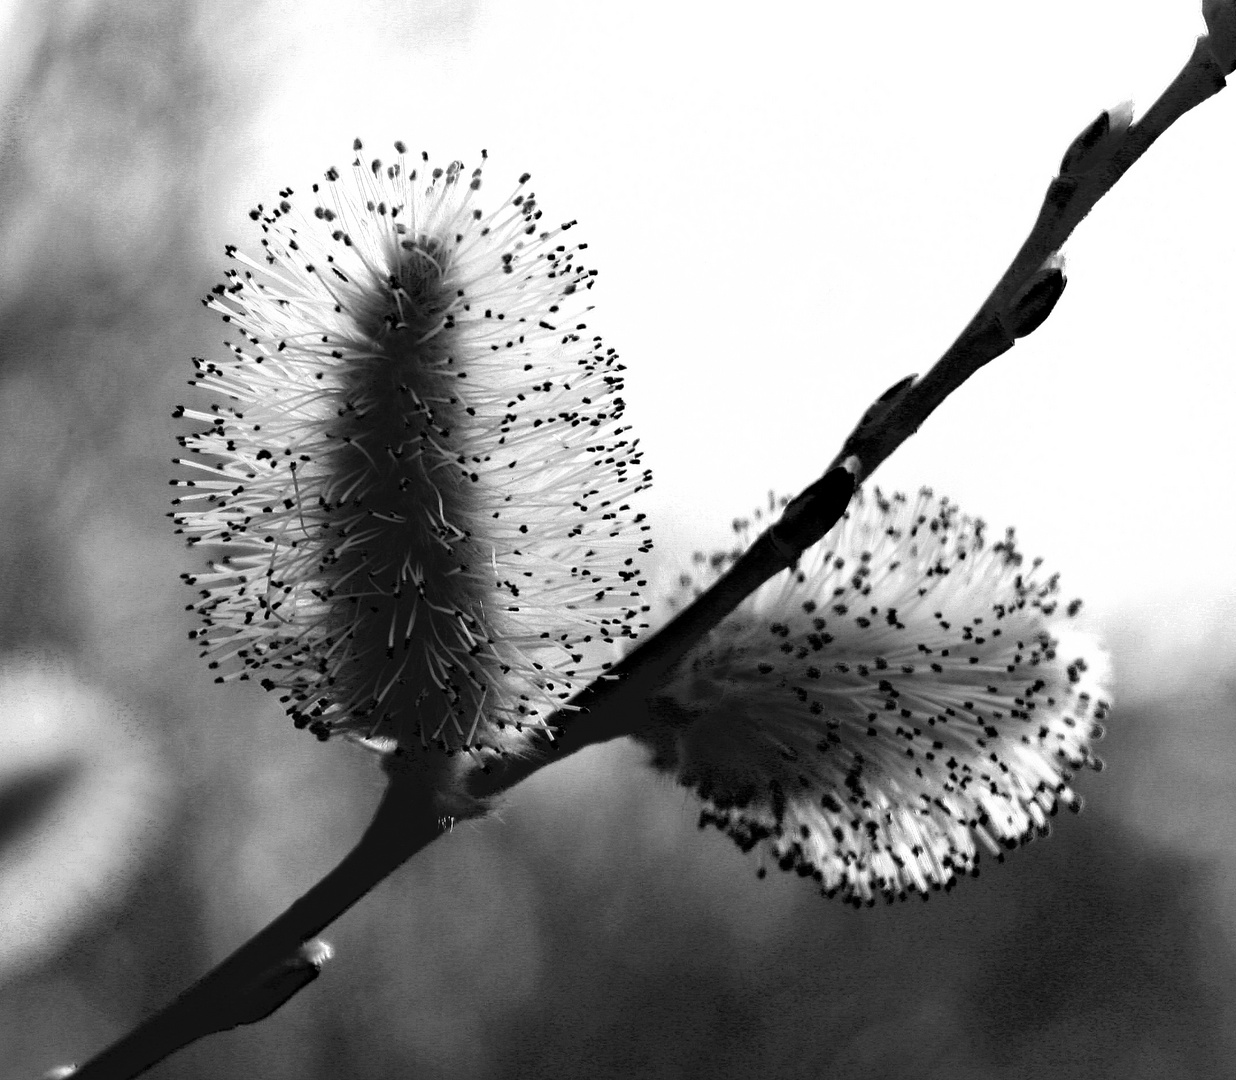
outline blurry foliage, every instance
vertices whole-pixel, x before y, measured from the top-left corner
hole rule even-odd
[[[639,753],[624,745],[591,752],[533,778],[492,820],[460,828],[385,885],[327,934],[339,951],[319,982],[268,1022],[195,1045],[150,1075],[168,1078],[634,1076],[899,1078],[1216,1077],[1232,1059],[1236,993],[1233,814],[1233,683],[1220,667],[1197,694],[1155,693],[1148,675],[1141,701],[1121,694],[1102,751],[1115,768],[1082,784],[1092,808],[947,897],[858,913],[820,899],[808,883],[774,873],[764,882],[723,836],[695,831],[690,799],[638,770]],[[231,24],[228,59],[208,39],[191,4],[109,1],[26,5],[18,19],[1,141],[0,226],[7,258],[0,285],[0,650],[61,648],[156,721],[180,794],[160,848],[136,851],[120,916],[93,923],[61,954],[0,984],[0,1076],[33,1077],[54,1063],[87,1056],[178,991],[304,890],[356,837],[379,792],[366,760],[294,735],[274,706],[247,688],[216,692],[188,646],[177,573],[187,557],[165,523],[171,420],[190,353],[215,346],[195,305],[220,261],[202,254],[195,168],[255,83],[241,72],[270,42],[240,43],[258,17],[239,2],[209,6],[213,25]],[[1116,660],[1136,676],[1133,653]]]

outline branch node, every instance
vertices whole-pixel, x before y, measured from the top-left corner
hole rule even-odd
[[[1000,323],[1011,337],[1015,339],[1027,336],[1039,327],[1051,313],[1063,293],[1067,280],[1063,272],[1063,260],[1056,254],[1016,293],[999,317]]]
[[[322,939],[313,939],[304,943],[290,956],[274,965],[261,975],[250,988],[237,994],[221,1008],[215,1031],[228,1030],[237,1026],[254,1024],[268,1017],[318,977],[325,962],[333,956],[333,948]]]
[[[1061,175],[1054,178],[1049,185],[1045,198],[1045,203],[1055,212],[1062,213],[1068,206],[1079,186],[1079,182],[1076,177],[1069,175]]]
[[[1208,49],[1218,65],[1223,76],[1236,72],[1236,0],[1203,0],[1202,11],[1209,32],[1204,39]]]
[[[1131,101],[1125,101],[1113,108],[1105,110],[1073,140],[1062,159],[1059,170],[1060,177],[1072,179],[1086,176],[1095,172],[1109,160],[1122,144],[1133,119],[1133,106]]]
[[[844,467],[837,467],[828,472],[788,504],[781,518],[768,532],[770,542],[780,556],[786,549],[793,554],[784,565],[792,565],[806,548],[817,542],[845,512],[855,487],[856,476]]]
[[[886,418],[903,396],[913,385],[918,377],[917,374],[911,374],[898,381],[881,394],[866,410],[846,441],[844,450],[850,450],[853,445],[872,431],[882,426]],[[855,454],[849,453],[846,460],[853,456],[860,464],[862,460]]]

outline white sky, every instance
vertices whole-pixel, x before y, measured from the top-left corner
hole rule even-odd
[[[494,2],[356,6],[369,14],[344,20],[337,4],[271,4],[262,102],[244,142],[221,130],[217,174],[204,178],[217,209],[218,241],[251,241],[243,211],[287,183],[302,188],[328,164],[347,165],[354,134],[380,156],[397,136],[445,161],[490,151],[487,187],[495,201],[525,168],[549,218],[578,218],[600,276],[591,323],[627,361],[629,418],[637,424],[657,479],[650,505],[662,549],[714,541],[771,488],[791,494],[816,476],[870,400],[906,373],[926,371],[969,318],[1020,244],[1067,143],[1103,108],[1131,97],[1140,115],[1183,62],[1204,25],[1192,0],[1069,0],[807,4]],[[1043,554],[1104,621],[1153,611],[1171,623],[1193,618],[1180,600],[1236,591],[1232,548],[1236,276],[1236,89],[1228,89],[1177,124],[1099,205],[1065,249],[1070,285],[1051,320],[957,393],[877,474],[877,483],[912,489],[927,483],[996,526],[1015,524],[1029,553]]]

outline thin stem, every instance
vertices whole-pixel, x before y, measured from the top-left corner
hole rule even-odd
[[[73,1074],[74,1080],[125,1080],[140,1074],[170,1054],[204,1036],[262,1018],[283,1004],[300,986],[252,1017],[243,1014],[246,1001],[251,1001],[265,976],[287,962],[299,949],[441,832],[440,815],[424,777],[413,771],[394,771],[375,815],[354,849],[331,871],[281,915],[170,1004],[83,1065]]]
[[[944,400],[980,368],[1013,346],[1014,336],[1005,325],[1006,306],[1061,247],[1081,221],[1124,174],[1176,120],[1223,88],[1227,84],[1206,36],[1202,36],[1180,72],[1140,119],[1128,129],[1112,157],[1100,168],[1080,178],[1058,176],[1050,183],[1035,223],[1022,246],[975,316],[932,369],[897,396],[878,424],[859,425],[830,465],[833,469],[852,456],[859,459],[857,482],[865,480],[902,442],[909,438]]]

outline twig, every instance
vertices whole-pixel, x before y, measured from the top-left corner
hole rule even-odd
[[[1065,284],[1055,258],[1062,244],[1103,195],[1175,120],[1220,90],[1236,62],[1236,5],[1230,0],[1205,0],[1203,7],[1211,34],[1201,38],[1179,74],[1138,123],[1111,133],[1111,114],[1105,113],[1069,147],[1028,238],[973,319],[939,361],[922,378],[908,377],[885,392],[867,411],[820,479],[789,503],[780,519],[763,533],[712,588],[549,719],[556,738],[536,737],[530,754],[481,765],[461,754],[456,759],[456,793],[439,797],[410,760],[390,758],[391,779],[385,798],[356,848],[303,898],[175,1001],[73,1074],[76,1080],[119,1080],[135,1076],[176,1050],[208,1034],[261,1019],[287,1001],[316,975],[316,961],[304,954],[304,944],[441,832],[443,817],[471,817],[483,811],[483,799],[502,793],[543,767],[583,747],[637,732],[644,723],[646,698],[671,668],[765,580],[791,566],[840,519],[854,490],[955,390],[980,368],[1037,328],[1050,313]]]
[[[929,415],[974,373],[1038,327],[1050,313],[1065,286],[1056,255],[1073,230],[1128,169],[1174,121],[1224,87],[1224,49],[1203,35],[1178,75],[1138,122],[1091,147],[1096,127],[1109,132],[1110,114],[1106,112],[1074,141],[1062,161],[1062,174],[1053,179],[1028,237],[980,309],[939,361],[923,377],[910,376],[890,388],[869,408],[821,478],[789,503],[780,519],[763,533],[723,577],[654,636],[644,641],[605,677],[579,694],[549,720],[555,739],[541,737],[531,755],[470,769],[465,788],[478,798],[504,792],[547,764],[586,746],[637,732],[642,724],[647,694],[678,660],[765,580],[791,566],[841,518],[853,490],[921,426]]]
[[[1181,71],[1140,120],[1129,128],[1110,157],[1081,176],[1061,175],[1051,181],[1035,224],[1014,259],[973,319],[933,368],[895,400],[882,423],[854,433],[831,464],[835,467],[852,454],[861,462],[857,480],[861,482],[922,424],[932,411],[978,369],[1011,347],[1015,339],[1035,330],[1043,318],[1026,328],[1016,325],[1016,312],[1011,308],[1098,201],[1177,119],[1222,89],[1226,83],[1224,71],[1216,57],[1224,51],[1207,36],[1201,36]],[[1088,132],[1084,132],[1070,148],[1071,153]],[[1069,164],[1069,152],[1061,165]]]
[[[425,777],[410,769],[393,771],[381,803],[362,837],[341,863],[282,914],[169,1005],[73,1072],[73,1080],[123,1080],[140,1074],[175,1051],[207,1035],[266,1018],[315,978],[325,955],[305,946],[321,931],[441,832],[442,816]]]

